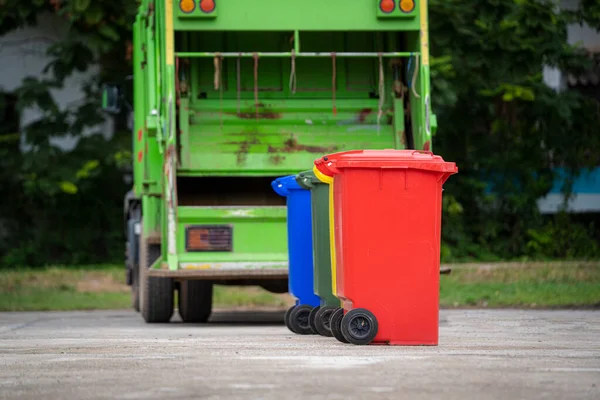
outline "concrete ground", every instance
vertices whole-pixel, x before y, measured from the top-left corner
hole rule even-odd
[[[104,312],[0,313],[0,398],[23,399],[248,399],[411,399],[432,398],[455,399],[527,399],[544,398],[567,399],[600,399],[600,311],[526,311],[506,310],[441,311],[440,320],[440,345],[436,347],[346,346],[331,338],[293,335],[283,326],[283,311],[216,313],[211,324],[203,325],[185,325],[177,322],[163,325],[146,325],[137,313],[125,311]]]

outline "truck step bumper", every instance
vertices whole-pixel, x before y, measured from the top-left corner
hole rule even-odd
[[[200,263],[186,262],[180,264],[180,269],[176,270],[169,270],[167,265],[163,263],[163,268],[149,270],[149,275],[159,277],[167,277],[183,279],[218,279],[222,280],[231,279],[248,279],[252,278],[269,279],[288,279],[288,262],[240,262]]]

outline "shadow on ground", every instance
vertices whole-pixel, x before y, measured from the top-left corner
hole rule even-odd
[[[261,310],[215,310],[211,316],[208,323],[202,324],[197,324],[183,323],[176,313],[168,325],[181,326],[241,326],[280,326],[284,325],[284,319],[285,309],[277,310],[269,310],[265,311]]]

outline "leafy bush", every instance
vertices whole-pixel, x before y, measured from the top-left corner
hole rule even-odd
[[[568,241],[558,240],[559,232],[552,232],[537,208],[537,200],[549,192],[555,177],[552,168],[563,167],[572,172],[600,165],[600,136],[596,133],[600,122],[600,108],[597,101],[572,90],[557,92],[544,85],[542,71],[543,65],[554,66],[565,72],[581,72],[591,67],[588,56],[581,50],[566,43],[567,24],[585,17],[589,22],[591,14],[582,9],[576,13],[558,10],[553,1],[513,0],[478,1],[476,6],[470,0],[431,0],[430,7],[433,99],[439,127],[433,150],[459,165],[459,174],[451,178],[445,186],[445,196],[453,196],[445,204],[443,232],[445,259],[483,259],[529,257],[596,257],[598,252],[588,245],[593,234],[589,228],[574,228],[579,234]],[[537,232],[540,237],[553,237],[552,249],[532,237]],[[464,211],[458,214],[449,208],[457,209],[456,202]],[[560,220],[562,228],[569,225],[568,220]],[[567,183],[564,194],[569,194],[570,187]],[[582,7],[593,7],[583,1]]]
[[[578,73],[592,67],[586,54],[566,41],[567,24],[584,20],[593,28],[600,29],[600,14],[596,0],[582,0],[578,11],[560,11],[551,0],[429,0],[432,95],[439,126],[433,151],[458,164],[460,172],[445,184],[442,256],[444,260],[491,260],[521,258],[599,258],[597,225],[590,225],[563,214],[549,219],[539,214],[536,200],[547,193],[554,178],[552,168],[562,166],[571,171],[600,165],[600,115],[598,102],[573,91],[554,92],[541,81],[543,64]],[[124,117],[120,116],[117,127],[124,131],[108,142],[101,135],[83,138],[74,152],[63,152],[50,145],[50,135],[77,135],[103,120],[99,110],[99,81],[120,82],[131,73],[131,30],[137,2],[73,0],[30,1],[0,0],[0,35],[36,22],[38,14],[49,11],[61,16],[69,27],[69,36],[49,49],[48,78],[31,77],[25,80],[17,92],[17,108],[38,107],[45,117],[21,130],[20,137],[34,150],[26,153],[15,152],[17,142],[0,142],[0,193],[5,201],[0,203],[0,265],[39,265],[47,263],[68,263],[117,262],[122,260],[122,197],[127,187],[122,179],[129,160],[130,134],[125,130]],[[59,110],[49,90],[59,87],[73,71],[85,71],[93,62],[102,65],[101,75],[85,84],[86,102],[73,109]],[[0,132],[2,138],[10,140],[12,132]],[[0,108],[5,99],[0,95]]]
[[[593,221],[587,224],[574,222],[568,214],[560,213],[553,218],[538,229],[528,229],[527,234],[528,240],[526,244],[527,250],[526,254],[532,257],[539,258],[541,257],[552,258],[579,259],[593,257],[600,257],[600,248],[598,239],[594,237],[598,231]]]

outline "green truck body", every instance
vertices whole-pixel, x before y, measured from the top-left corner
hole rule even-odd
[[[285,200],[272,191],[270,184],[274,178],[312,168],[312,161],[323,154],[354,149],[408,148],[430,150],[436,123],[430,108],[427,0],[303,0],[142,0],[133,30],[134,70],[133,188],[125,200],[128,281],[132,287],[132,303],[148,322],[166,322],[172,317],[176,293],[179,312],[184,322],[206,322],[212,309],[212,284],[259,285],[273,292],[287,292],[287,245]],[[115,99],[110,87],[104,92],[106,108]]]

